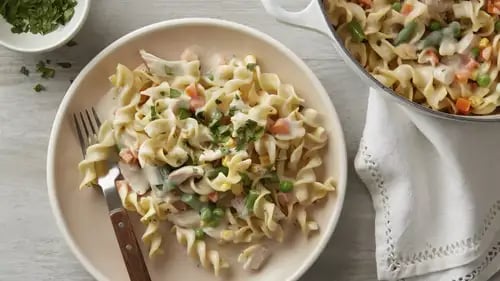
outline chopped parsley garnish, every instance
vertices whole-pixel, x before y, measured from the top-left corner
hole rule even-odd
[[[256,66],[256,63],[250,63],[246,65],[246,68],[251,71],[255,71],[254,70]]]
[[[185,108],[179,108],[179,110],[178,115],[180,120],[183,120],[188,118],[192,116],[192,112],[189,109]]]
[[[226,177],[228,175],[229,169],[227,167],[223,166],[219,166],[208,172],[207,177],[211,180],[215,179],[219,174],[219,173],[223,173]]]
[[[220,120],[222,119],[223,115],[220,111],[217,110],[212,113],[211,123],[210,121],[209,127],[212,129],[215,127],[220,125]]]
[[[46,90],[46,89],[43,85],[39,84],[35,85],[33,89],[36,91],[34,92],[40,92]]]
[[[237,110],[237,108],[235,107],[230,107],[228,113],[229,116],[234,116]]]
[[[156,113],[156,108],[153,104],[153,106],[150,106],[151,114],[150,119],[151,121],[155,120],[159,118],[157,112]]]
[[[21,73],[26,76],[29,76],[29,72],[30,73],[28,69],[24,66],[22,66],[20,70],[20,74]]]
[[[7,0],[1,1],[0,10],[0,14],[4,17],[6,21],[12,25],[11,32],[16,33],[21,33],[30,32],[34,34],[47,34],[57,29],[60,25],[64,25],[70,21],[74,14],[74,8],[77,4],[76,0]]]
[[[66,68],[71,68],[72,64],[68,62],[60,62],[56,64],[63,68],[68,69]]]
[[[210,74],[207,74],[207,78],[211,81],[214,81],[214,75],[212,73],[208,73]]]
[[[183,94],[180,91],[174,88],[170,88],[170,98],[177,98],[181,96]]]
[[[236,136],[237,147],[236,145],[237,150],[241,150],[245,148],[245,147],[248,143],[253,142],[260,138],[263,135],[264,131],[264,127],[258,126],[258,123],[253,120],[249,119],[244,126],[240,127],[237,131],[237,138]]]
[[[240,173],[241,179],[241,183],[242,183],[244,188],[250,188],[252,184],[252,180],[249,177],[247,173],[242,173],[244,172]]]
[[[240,100],[240,96],[239,95],[235,95],[235,99],[238,100]]]
[[[46,62],[40,61],[36,64],[36,71],[37,73],[41,73],[41,77],[46,79],[51,78],[53,78],[55,75],[55,69],[47,67],[45,63]]]

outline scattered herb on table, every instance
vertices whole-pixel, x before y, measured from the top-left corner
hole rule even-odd
[[[29,76],[30,71],[24,66],[22,66],[20,70],[20,74],[21,73],[26,76]]]
[[[36,91],[34,92],[40,92],[46,90],[46,89],[43,85],[39,84],[36,84],[33,89]]]
[[[72,64],[68,62],[60,62],[56,64],[63,68],[68,69],[66,68],[71,68]]]
[[[46,79],[51,78],[53,78],[55,75],[55,69],[47,67],[45,63],[46,62],[40,61],[36,64],[36,72],[41,73],[41,77]]]
[[[40,34],[44,35],[57,29],[60,25],[64,25],[70,21],[74,14],[74,8],[77,4],[77,0],[4,0],[0,6],[0,14],[4,17],[6,21],[12,25],[11,32],[16,33],[21,33],[30,32],[34,34]]]

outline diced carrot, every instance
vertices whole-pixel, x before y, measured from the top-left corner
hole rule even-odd
[[[125,163],[129,164],[133,164],[137,163],[137,158],[131,150],[127,148],[123,149],[119,152],[120,159],[121,158]]]
[[[138,105],[140,106],[144,104],[149,98],[149,97],[150,96],[141,94],[140,97],[139,103]]]
[[[197,89],[196,83],[191,83],[185,90],[187,95],[191,97],[191,98],[195,98],[199,96]]]
[[[476,68],[480,65],[477,61],[472,58],[469,58],[468,62],[466,63],[465,68],[470,71],[474,70]]]
[[[458,70],[455,74],[455,78],[457,82],[462,83],[466,83],[471,76],[471,72],[469,70],[465,69],[460,69],[462,70]]]
[[[439,62],[440,61],[438,56],[434,50],[430,49],[428,51],[427,49],[427,54],[429,55],[431,63],[434,66],[436,66]]]
[[[485,48],[481,51],[481,57],[482,57],[484,61],[489,61],[491,57],[492,53],[492,46],[489,46]]]
[[[470,113],[471,103],[468,99],[464,98],[458,98],[456,102],[456,106],[459,113],[462,114],[466,115]]]
[[[288,120],[284,118],[281,118],[277,120],[270,129],[270,132],[274,134],[288,134],[290,131],[290,125]]]
[[[360,3],[362,7],[365,8],[371,8],[372,6],[372,0],[359,0],[359,5]]]
[[[409,15],[413,10],[413,5],[408,3],[407,3],[403,4],[403,5],[401,9],[401,14],[405,15]]]
[[[500,1],[498,0],[488,0],[487,5],[487,9],[486,9],[489,14],[496,15],[500,15]]]
[[[196,109],[203,107],[205,104],[205,100],[201,97],[193,97],[195,98],[191,98],[190,103],[190,107],[191,111],[196,111]]]
[[[210,201],[214,203],[218,201],[218,193],[216,192],[212,192],[208,194],[208,198]]]

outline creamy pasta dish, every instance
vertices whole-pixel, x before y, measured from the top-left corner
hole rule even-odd
[[[201,62],[197,54],[188,48],[177,62],[165,60],[144,51],[140,51],[144,64],[132,70],[121,64],[117,66],[116,73],[110,77],[117,103],[112,119],[103,123],[99,131],[98,143],[88,148],[86,158],[78,165],[83,177],[80,188],[93,185],[105,160],[117,154],[123,178],[116,185],[124,207],[139,214],[146,228],[141,240],[148,246],[151,257],[162,252],[162,234],[159,230],[160,223],[169,225],[180,244],[186,247],[188,255],[196,257],[201,265],[217,274],[230,265],[230,257],[222,257],[216,248],[242,243],[247,245],[238,257],[232,257],[248,270],[258,270],[271,253],[267,246],[272,241],[282,242],[295,225],[307,236],[319,230],[318,223],[312,219],[310,205],[336,190],[333,178],[319,179],[315,169],[322,165],[321,149],[327,144],[327,133],[320,123],[320,117],[317,111],[303,106],[303,100],[296,94],[293,85],[282,83],[276,73],[263,73],[254,56],[226,59],[221,56]]]
[[[345,46],[367,71],[383,84],[406,98],[436,110],[457,114],[469,114],[482,115],[500,113],[500,88],[498,72],[500,65],[500,0],[474,0],[470,1],[434,0],[324,0],[329,19],[344,42]]]

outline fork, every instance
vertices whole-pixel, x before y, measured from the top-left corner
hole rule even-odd
[[[121,174],[116,161],[107,160],[109,169],[106,175],[98,177],[98,185],[102,190],[108,206],[109,211],[109,215],[121,252],[124,261],[131,281],[151,281],[149,274],[131,223],[126,210],[123,207],[118,193],[115,186],[115,181]],[[83,155],[85,157],[87,147],[98,142],[97,134],[98,130],[101,125],[101,122],[93,106],[90,113],[88,109],[73,115],[73,117]]]

